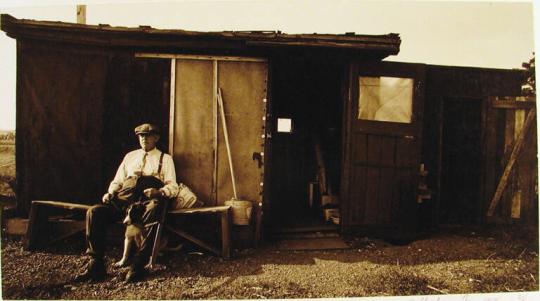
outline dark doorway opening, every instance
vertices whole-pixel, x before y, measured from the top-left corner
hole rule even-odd
[[[304,58],[281,56],[271,60],[272,67],[271,80],[273,121],[276,125],[272,139],[271,179],[270,183],[271,195],[269,215],[270,229],[307,230],[330,229],[337,230],[338,226],[325,220],[318,185],[309,184],[316,181],[321,159],[318,160],[316,148],[319,147],[325,167],[327,187],[333,195],[339,195],[341,169],[342,125],[342,114],[343,108],[341,91],[344,66],[342,64],[320,58]],[[290,131],[277,128],[278,118],[287,127],[290,121]],[[310,186],[313,197],[310,198]]]
[[[482,103],[481,99],[460,99],[453,98],[443,101],[443,120],[441,170],[441,188],[439,214],[441,222],[448,223],[471,224],[479,221],[480,197],[480,184],[482,152],[481,147],[481,123]]]

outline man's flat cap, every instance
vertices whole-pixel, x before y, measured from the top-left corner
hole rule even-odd
[[[150,124],[146,123],[136,127],[134,130],[136,135],[145,134],[158,134],[159,136],[159,127],[153,124]]]

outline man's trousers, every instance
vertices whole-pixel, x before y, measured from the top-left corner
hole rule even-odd
[[[86,253],[92,257],[99,260],[103,259],[106,246],[106,232],[110,225],[123,219],[127,210],[118,209],[110,204],[101,204],[90,207],[86,215],[86,229],[87,249]],[[145,211],[143,215],[143,222],[147,230],[142,245],[133,258],[133,263],[137,269],[145,266],[148,261],[151,254],[157,230],[157,224],[163,220],[162,214],[164,213],[163,206],[167,206],[167,200],[162,198],[155,198],[144,202],[145,207]]]

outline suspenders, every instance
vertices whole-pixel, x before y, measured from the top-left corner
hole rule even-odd
[[[157,175],[161,175],[161,173],[163,162],[164,152],[161,152],[157,173]],[[143,171],[146,159],[146,153],[143,158],[143,163],[141,169],[141,173],[142,175]]]
[[[159,176],[161,173],[161,171],[163,163],[164,152],[161,152],[159,163],[159,165],[157,173]]]

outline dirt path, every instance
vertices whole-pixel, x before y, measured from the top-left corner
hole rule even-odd
[[[2,290],[4,299],[236,299],[337,297],[461,293],[524,291],[538,290],[538,247],[536,238],[516,237],[505,232],[479,233],[470,230],[460,229],[442,234],[436,234],[404,246],[391,245],[383,241],[364,238],[350,239],[353,249],[337,251],[276,251],[269,246],[254,250],[245,250],[237,253],[233,260],[227,261],[208,255],[179,251],[161,259],[166,265],[152,273],[145,282],[126,285],[121,282],[127,270],[115,270],[109,265],[121,255],[118,247],[108,252],[109,276],[105,282],[76,284],[70,282],[73,271],[78,271],[86,261],[81,257],[83,247],[81,243],[55,247],[41,253],[30,253],[22,250],[22,242],[2,239]]]

